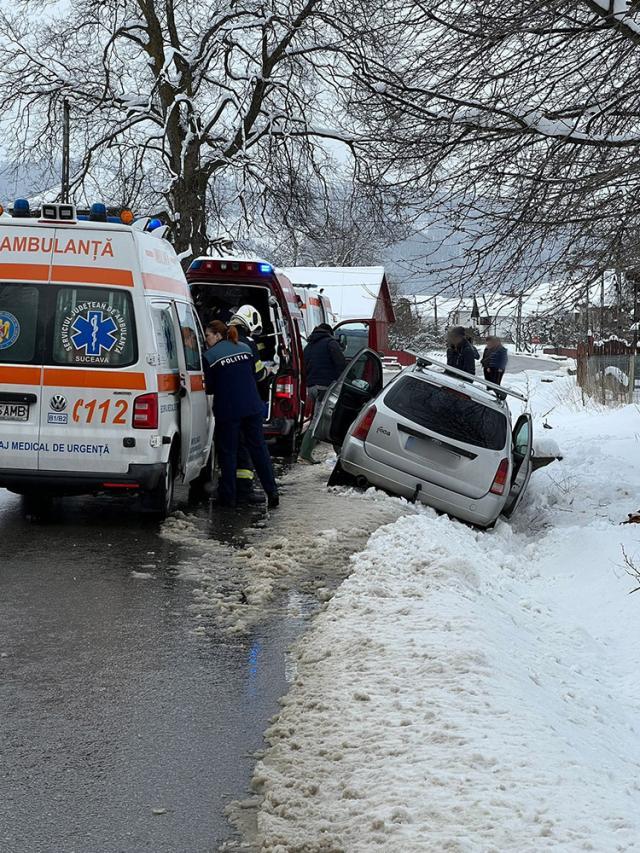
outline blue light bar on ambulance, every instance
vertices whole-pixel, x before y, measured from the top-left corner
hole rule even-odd
[[[107,209],[105,204],[101,203],[95,203],[91,205],[89,213],[89,220],[96,222],[107,222]]]
[[[163,226],[163,222],[158,218],[150,219],[145,228],[146,231],[150,232],[154,230]]]
[[[21,198],[15,200],[12,210],[12,217],[30,217],[30,209],[29,200]]]
[[[267,263],[262,263],[259,265],[259,269],[261,273],[270,273],[274,270],[273,269],[271,265]]]

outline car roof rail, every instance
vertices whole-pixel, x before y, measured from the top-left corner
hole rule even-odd
[[[416,366],[419,368],[435,366],[442,369],[445,373],[454,375],[463,379],[468,382],[473,382],[483,386],[489,390],[494,392],[499,400],[505,400],[508,395],[527,403],[527,397],[519,392],[496,384],[480,377],[450,366],[433,358],[425,353],[419,353],[409,350],[405,350],[408,354],[413,355],[416,359]]]

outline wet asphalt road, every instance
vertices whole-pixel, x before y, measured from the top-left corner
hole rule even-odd
[[[518,373],[526,370],[549,371],[558,370],[561,364],[566,364],[566,361],[556,361],[545,358],[537,358],[533,356],[520,355],[510,354],[507,366],[507,373]]]
[[[158,529],[124,504],[95,498],[66,500],[48,524],[32,524],[22,517],[20,499],[0,489],[0,709],[0,850],[4,853],[164,853],[208,853],[233,834],[223,812],[230,797],[244,797],[254,761],[248,756],[262,745],[261,734],[277,707],[276,699],[286,692],[285,651],[294,637],[295,627],[277,623],[262,625],[249,636],[236,638],[214,632],[199,637],[187,610],[192,603],[192,587],[173,570],[180,558],[180,546],[159,537]],[[132,570],[153,574],[149,580],[133,577]]]

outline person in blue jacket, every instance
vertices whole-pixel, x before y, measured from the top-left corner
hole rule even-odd
[[[482,363],[485,379],[494,383],[500,385],[508,362],[508,353],[506,349],[502,344],[500,338],[495,336],[487,337],[485,349],[482,356]]]
[[[464,327],[453,327],[448,333],[447,365],[475,376],[475,361],[474,348],[468,341]]]
[[[215,340],[214,344],[205,354],[205,381],[207,393],[213,395],[213,410],[215,418],[216,444],[221,472],[218,488],[218,505],[236,507],[236,471],[238,460],[238,449],[241,436],[266,494],[269,507],[273,508],[279,505],[278,492],[270,456],[264,439],[263,428],[263,403],[260,397],[255,377],[254,357],[250,347],[239,341],[237,329],[233,326],[227,327],[219,321],[215,321],[207,326],[208,340]]]

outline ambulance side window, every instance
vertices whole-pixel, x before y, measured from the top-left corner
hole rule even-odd
[[[151,312],[160,368],[170,370],[177,370],[179,366],[175,334],[170,303],[154,303]]]
[[[37,360],[37,351],[38,313],[40,298],[40,293],[37,287],[24,284],[0,284],[0,363],[32,363]]]
[[[187,371],[201,371],[201,362],[200,345],[196,321],[191,307],[187,303],[176,302],[176,306],[178,314],[183,342]]]

